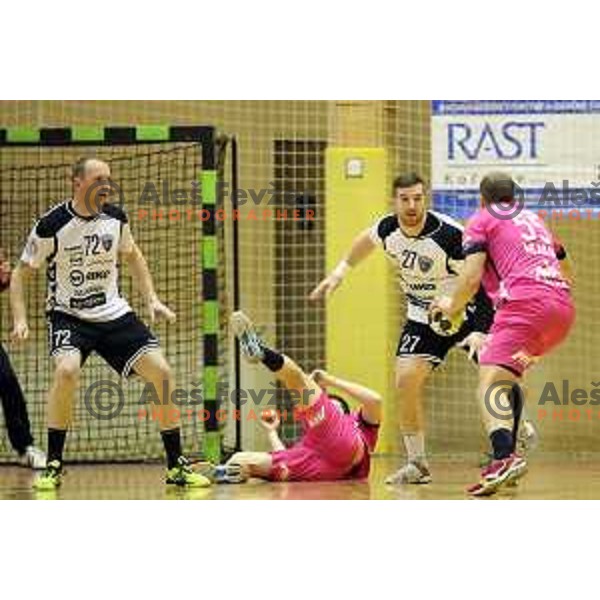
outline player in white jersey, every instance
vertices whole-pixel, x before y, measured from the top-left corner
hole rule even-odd
[[[193,472],[182,452],[179,422],[172,417],[177,412],[169,410],[174,383],[172,373],[155,337],[131,309],[118,287],[119,259],[125,259],[146,303],[152,323],[159,316],[173,322],[175,314],[158,299],[146,261],[133,239],[126,214],[120,207],[107,202],[111,191],[109,165],[95,158],[81,158],[73,167],[74,198],[58,205],[40,218],[30,235],[11,282],[11,304],[14,318],[13,339],[23,342],[29,335],[24,298],[24,283],[31,273],[46,266],[48,287],[46,312],[48,320],[50,353],[54,361],[54,377],[48,400],[48,461],[45,473],[36,480],[35,487],[41,490],[53,489],[61,485],[63,452],[67,431],[71,423],[73,405],[79,385],[81,368],[90,354],[96,352],[121,375],[128,376],[135,373],[154,386],[164,410],[161,416],[160,428],[167,458],[167,484],[198,487],[211,484],[207,479]]]
[[[380,245],[397,267],[408,307],[407,318],[397,349],[396,368],[396,386],[399,392],[401,429],[408,462],[387,479],[387,483],[430,483],[431,477],[425,450],[423,399],[425,383],[434,368],[443,362],[450,349],[455,346],[464,346],[475,357],[493,320],[493,310],[487,297],[482,290],[467,311],[467,319],[458,332],[449,336],[438,335],[429,325],[428,307],[437,296],[452,289],[464,261],[462,246],[462,226],[449,217],[428,209],[424,182],[417,174],[408,174],[396,178],[393,185],[394,212],[380,219],[355,239],[349,252],[334,270],[310,293],[313,300],[327,296],[338,287],[350,269],[362,261]]]

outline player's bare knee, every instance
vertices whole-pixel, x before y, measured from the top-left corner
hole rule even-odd
[[[396,363],[395,374],[395,387],[400,390],[412,391],[423,386],[430,371],[429,365],[423,361],[412,359],[398,358]]]
[[[227,462],[227,464],[234,464],[240,466],[245,476],[250,477],[266,478],[268,477],[272,467],[272,460],[270,454],[263,452],[240,452],[233,455]]]
[[[171,367],[167,361],[164,358],[158,365],[156,371],[157,378],[162,381],[171,381],[173,377],[173,372]]]
[[[395,387],[400,390],[405,388],[408,387],[408,386],[410,379],[405,372],[400,372],[395,374]]]
[[[256,457],[256,453],[252,452],[238,452],[233,455],[227,462],[226,464],[238,465],[246,467],[252,465]]]
[[[171,367],[165,358],[161,354],[153,363],[147,374],[149,379],[156,384],[161,384],[165,381],[171,381],[173,377],[173,372]]]
[[[74,386],[79,383],[81,369],[79,360],[78,358],[69,356],[59,360],[56,365],[55,370],[55,380],[59,385]]]
[[[401,369],[396,372],[395,381],[395,385],[397,389],[402,390],[412,390],[416,388],[420,385],[423,380],[419,372],[415,369]]]
[[[246,453],[241,452],[237,452],[227,460],[226,464],[242,464],[244,459],[244,454]]]

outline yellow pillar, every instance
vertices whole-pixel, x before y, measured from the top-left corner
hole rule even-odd
[[[394,296],[392,292],[393,278],[388,264],[382,252],[378,252],[350,272],[342,285],[327,303],[327,355],[328,369],[339,376],[355,380],[380,392],[386,400],[385,414],[394,414],[395,400],[393,392],[393,359],[396,340],[391,315]],[[358,148],[335,147],[327,149],[326,160],[326,254],[328,272],[333,268],[348,249],[356,235],[373,223],[388,210],[388,200],[386,172],[386,151],[382,148]],[[378,449],[381,453],[391,451],[395,437],[395,422],[384,425]]]

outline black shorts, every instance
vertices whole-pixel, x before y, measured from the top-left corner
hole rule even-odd
[[[81,355],[83,364],[92,352],[96,352],[116,371],[125,377],[130,375],[134,364],[143,354],[159,347],[158,341],[145,324],[139,319],[135,313],[130,312],[115,320],[107,322],[93,322],[85,321],[58,311],[53,311],[48,316],[48,328],[50,355],[55,356],[61,353],[79,351]]]
[[[405,323],[396,352],[397,357],[407,358],[414,357],[420,357],[429,362],[435,367],[443,363],[449,351],[455,346],[462,341],[473,331],[466,321],[459,331],[454,336],[441,336],[434,332],[429,325],[410,320]]]

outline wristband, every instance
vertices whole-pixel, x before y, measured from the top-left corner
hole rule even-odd
[[[350,270],[351,266],[349,264],[346,260],[342,260],[335,268],[332,272],[332,275],[341,280],[345,277],[346,273]]]

